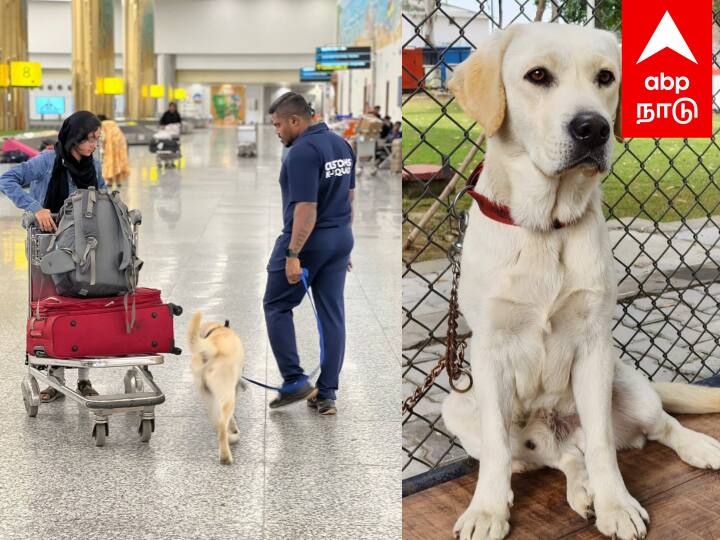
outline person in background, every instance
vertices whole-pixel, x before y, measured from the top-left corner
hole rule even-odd
[[[39,147],[39,151],[42,152],[46,150],[53,150],[56,141],[52,139],[42,139],[40,144]]]
[[[380,139],[387,139],[389,134],[392,130],[393,124],[390,116],[386,115],[383,119],[382,127],[379,135]]]
[[[380,130],[377,142],[375,154],[375,162],[377,166],[381,166],[386,159],[390,156],[392,139],[391,136],[393,124],[390,116],[386,115],[382,120],[382,126]]]
[[[102,124],[102,134],[100,148],[101,152],[102,174],[108,184],[121,188],[121,184],[129,175],[128,147],[127,141],[122,131],[116,122],[108,119],[105,115],[100,114],[98,117]]]
[[[388,137],[388,141],[389,140],[401,139],[402,137],[401,122],[397,121],[393,125],[392,129]]]
[[[381,112],[381,107],[378,105],[376,105],[370,113],[372,115],[378,118],[378,119],[382,119]]]
[[[182,123],[181,117],[177,109],[177,104],[174,102],[170,102],[168,106],[168,110],[163,114],[160,120],[160,126],[165,126],[171,124],[178,124]]]
[[[67,197],[79,189],[87,189],[92,186],[98,189],[106,187],[100,165],[92,156],[98,144],[101,134],[101,121],[89,111],[78,111],[67,118],[62,125],[53,151],[45,151],[33,158],[7,171],[0,176],[0,191],[9,197],[17,208],[33,213],[40,228],[47,233],[58,230],[53,215],[58,213]],[[77,391],[85,397],[98,395],[89,381],[89,368],[78,368]],[[52,387],[48,387],[40,392],[42,403],[48,403],[65,396]],[[64,367],[51,366],[48,373],[64,383]],[[27,193],[24,188],[30,188]]]

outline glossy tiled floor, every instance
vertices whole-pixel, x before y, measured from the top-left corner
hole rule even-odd
[[[354,270],[346,287],[348,347],[338,398],[338,417],[319,417],[303,404],[272,412],[266,407],[273,394],[253,386],[241,394],[235,411],[243,438],[233,449],[235,462],[231,467],[218,464],[214,435],[191,384],[188,355],[170,356],[152,372],[168,399],[156,409],[156,430],[148,445],[137,439],[137,416],[112,415],[107,446],[96,448],[91,437],[92,417],[68,399],[42,406],[36,419],[25,416],[21,395],[27,279],[20,214],[3,196],[0,201],[0,454],[0,538],[212,538],[275,539],[327,538],[400,539],[400,445],[400,182],[386,174],[358,179],[355,230]],[[131,147],[132,177],[121,190],[129,207],[142,209],[141,256],[145,262],[140,284],[162,289],[165,300],[182,305],[186,314],[176,320],[176,337],[183,344],[189,314],[198,309],[217,319],[229,318],[245,342],[247,352],[246,375],[278,383],[279,375],[266,338],[262,309],[266,259],[282,224],[278,182],[280,146],[271,129],[261,130],[259,159],[235,158],[235,131],[216,127],[183,137],[184,167],[159,173],[145,147]],[[304,303],[296,312],[299,348],[307,370],[317,364],[317,336],[310,307]],[[94,384],[104,392],[122,389],[122,371],[96,370],[91,373]]]

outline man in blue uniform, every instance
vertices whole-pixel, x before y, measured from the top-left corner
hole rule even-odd
[[[301,95],[289,91],[276,100],[269,109],[276,131],[282,142],[290,150],[283,162],[280,177],[284,224],[282,233],[277,239],[267,268],[268,277],[264,300],[265,319],[271,346],[284,381],[280,393],[269,405],[275,408],[306,399],[322,415],[336,414],[335,400],[345,347],[344,286],[346,274],[351,268],[350,255],[353,246],[352,223],[352,206],[355,183],[355,158],[347,141],[330,131],[324,123],[312,124],[312,109]],[[303,299],[305,291],[300,281],[302,268],[309,270],[309,281],[323,331],[324,360],[315,389],[301,367],[297,351],[292,311]]]

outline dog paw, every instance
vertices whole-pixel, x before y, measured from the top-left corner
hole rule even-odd
[[[593,507],[593,499],[587,474],[584,472],[578,475],[567,483],[567,500],[571,508],[583,518],[587,520],[591,520],[595,518],[595,513]]]
[[[596,525],[599,531],[605,535],[622,540],[640,540],[646,537],[649,520],[648,514],[638,501],[628,494],[614,501],[600,503],[596,498],[595,509],[597,516]]]
[[[225,452],[221,450],[219,453],[219,459],[221,464],[226,464],[228,465],[233,463],[233,459],[232,455],[229,451]]]
[[[709,436],[701,433],[688,430],[683,435],[682,444],[677,448],[677,452],[680,458],[690,465],[699,468],[720,470],[720,442]]]
[[[537,470],[543,466],[537,464],[523,461],[519,460],[512,460],[512,473],[515,474],[527,472]]]
[[[464,512],[456,522],[454,528],[455,537],[461,540],[503,540],[508,534],[510,529],[509,518],[509,512],[507,509],[503,512],[497,512],[487,511],[482,508],[476,508],[471,506]]]
[[[228,434],[228,441],[230,445],[235,444],[239,441],[241,437],[239,432],[236,432],[232,433],[232,432]]]

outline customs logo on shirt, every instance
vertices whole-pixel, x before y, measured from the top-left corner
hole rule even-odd
[[[324,167],[325,173],[325,178],[329,179],[333,177],[339,177],[350,174],[352,166],[352,159],[348,158],[346,159],[341,159],[330,161],[325,163]]]

